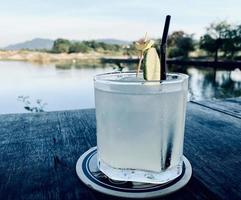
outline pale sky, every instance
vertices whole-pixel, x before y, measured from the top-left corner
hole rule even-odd
[[[170,32],[177,30],[183,30],[189,33],[194,33],[197,38],[205,31],[205,27],[213,21],[227,20],[231,23],[241,23],[241,0],[147,0],[60,0],[0,0],[0,47],[15,43],[33,39],[37,37],[55,39],[58,37],[79,40],[110,38],[129,40],[135,40],[143,36],[147,30],[149,37],[161,37],[165,16],[169,13],[172,17],[170,28]]]

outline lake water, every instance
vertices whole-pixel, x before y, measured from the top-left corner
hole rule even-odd
[[[93,78],[94,75],[113,71],[114,65],[86,64],[73,64],[69,65],[45,64],[41,64],[13,61],[0,61],[0,114],[30,112],[23,107],[39,107],[36,102],[40,99],[42,105],[46,103],[43,108],[44,111],[51,111],[75,109],[92,108],[94,107],[94,101]],[[172,66],[170,71],[184,72],[190,75],[189,88],[191,99],[198,100],[217,98],[224,98],[241,96],[241,72],[238,70],[231,71],[219,70],[215,71],[211,68],[206,68],[184,67]],[[18,97],[22,95],[22,99]]]

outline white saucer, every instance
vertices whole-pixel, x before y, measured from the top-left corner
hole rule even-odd
[[[114,196],[118,197],[131,198],[149,198],[160,197],[174,192],[185,186],[191,178],[192,170],[190,163],[184,155],[183,158],[183,172],[179,177],[174,180],[164,184],[153,184],[132,182],[122,181],[114,181],[109,178],[98,169],[97,164],[97,148],[93,147],[84,153],[78,160],[76,166],[76,171],[78,176],[82,182],[92,189],[105,194]]]

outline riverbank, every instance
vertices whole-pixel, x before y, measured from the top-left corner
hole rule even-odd
[[[97,52],[83,53],[70,53],[72,54],[62,53],[57,54],[55,53],[42,52],[34,51],[21,50],[17,51],[0,51],[0,60],[17,61],[37,62],[40,63],[49,63],[53,62],[56,63],[60,62],[60,63],[68,61],[73,62],[84,60],[84,61],[91,60],[96,60],[96,61],[100,60],[104,58],[120,58],[124,59],[130,57],[119,53],[101,53]]]

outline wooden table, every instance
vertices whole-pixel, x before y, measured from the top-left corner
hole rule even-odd
[[[101,199],[106,200],[114,198],[93,191],[85,186],[78,178],[75,171],[76,162],[80,155],[91,147],[96,145],[96,134],[95,109],[82,110],[55,112],[50,112],[35,114],[22,114],[0,115],[0,199],[3,200],[7,199],[11,200],[18,199],[79,199],[88,200]],[[165,197],[164,199],[241,199],[241,98],[217,101],[190,102],[188,105],[186,123],[184,153],[191,163],[193,168],[193,175],[189,183],[182,189],[175,193]]]

